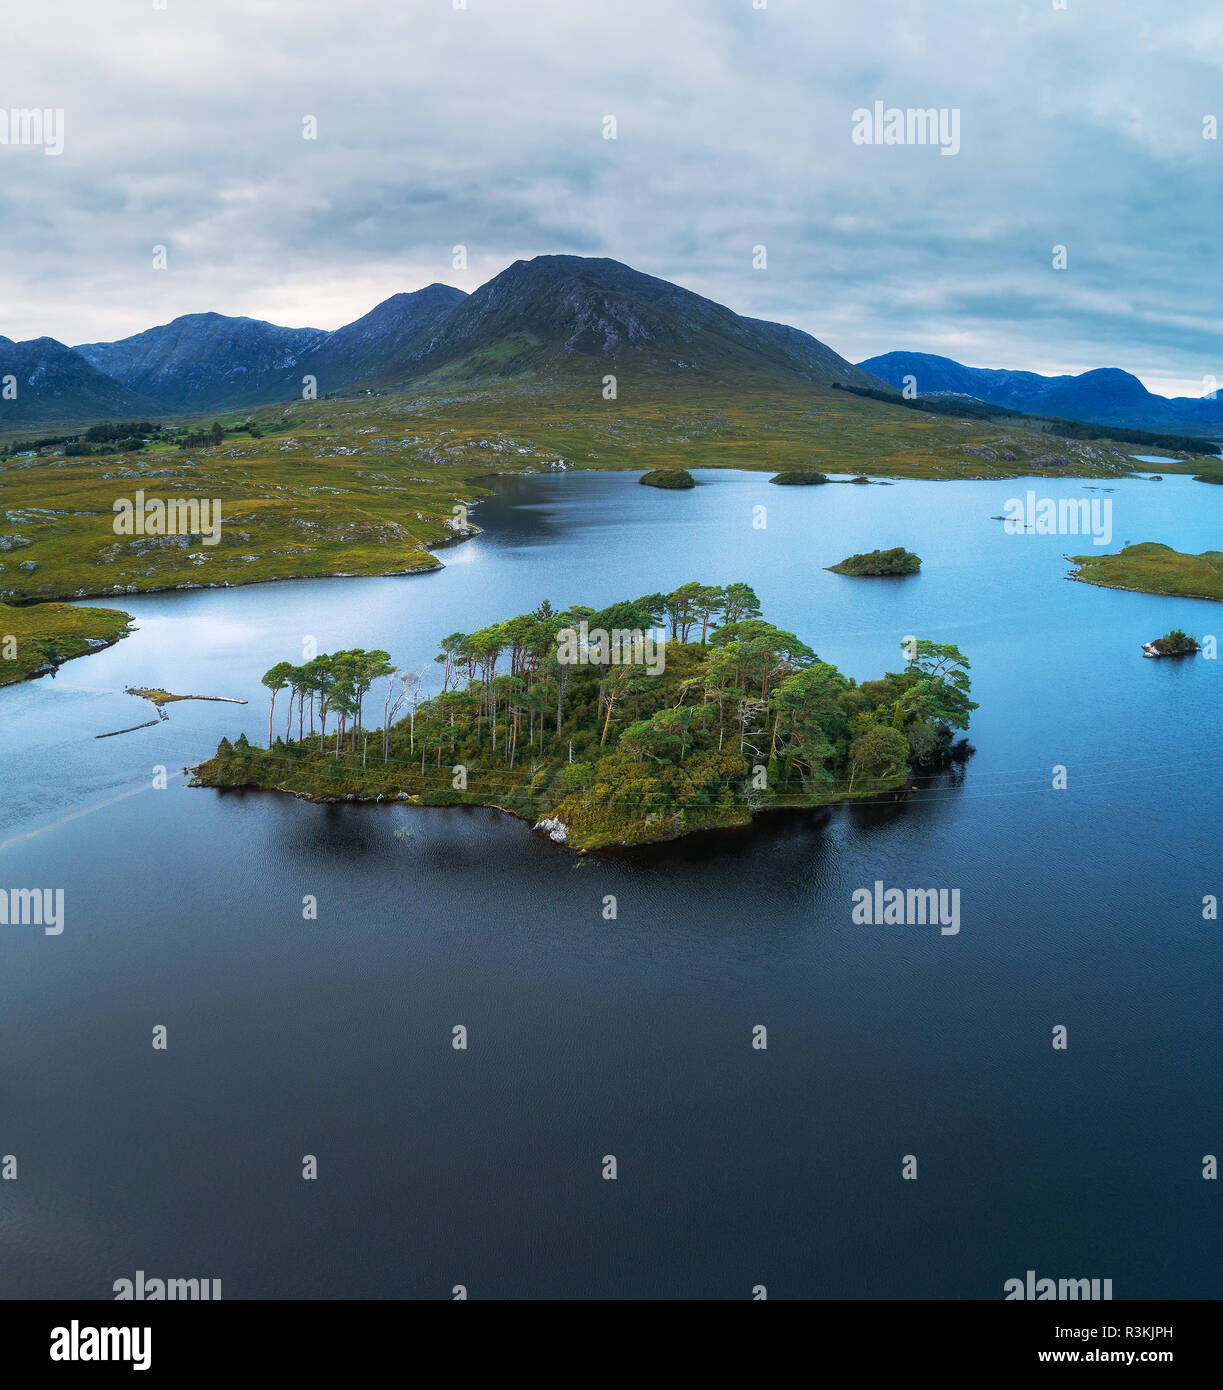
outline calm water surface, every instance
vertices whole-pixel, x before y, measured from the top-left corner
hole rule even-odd
[[[1080,496],[1083,484],[1047,481],[777,489],[759,475],[703,472],[692,493],[654,493],[615,473],[508,479],[474,517],[486,530],[429,577],[305,582],[123,599],[139,630],[112,649],[0,694],[0,879],[66,889],[64,934],[0,926],[0,1152],[18,1156],[19,1181],[0,1184],[0,1296],[108,1298],[118,1277],[220,1277],[226,1297],[446,1297],[461,1282],[473,1297],[746,1296],[761,1282],[772,1297],[997,1298],[1011,1276],[1112,1277],[1115,1298],[1223,1295],[1223,1208],[1201,1158],[1223,1148],[1220,925],[1201,920],[1202,895],[1223,893],[1219,661],[1143,661],[1139,644],[1173,627],[1218,634],[1220,606],[1068,584],[1064,554],[1092,550],[1090,539],[1005,535],[996,516],[1010,496]],[[958,642],[973,663],[975,755],[961,776],[936,778],[902,803],[772,820],[749,831],[583,860],[494,811],[312,805],[276,796],[191,790],[180,773],[228,734],[266,735],[264,668],[317,645],[383,647],[405,666],[429,664],[438,641],[540,603],[602,603],[692,580],[752,582],[769,617],[858,679],[895,667],[906,634]],[[1113,544],[1156,539],[1193,552],[1221,545],[1223,490],[1175,477],[1114,485]],[[874,883],[961,889],[961,932],[852,924],[851,892]],[[923,555],[919,577],[872,583],[824,571],[850,552],[900,544]],[[179,704],[155,727],[95,742],[150,715],[125,684],[250,699],[251,705]],[[319,1180],[301,1180],[302,1155],[317,1155]],[[617,1155],[618,1181],[601,1180],[603,1155]],[[318,897],[319,920],[302,920],[303,895]],[[466,1053],[449,1046],[458,1023],[471,1034]],[[1069,1050],[1051,1049],[1056,1024],[1069,1027]],[[165,1053],[150,1047],[155,1024],[169,1028]]]

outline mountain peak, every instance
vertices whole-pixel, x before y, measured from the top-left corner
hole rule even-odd
[[[586,360],[596,367],[634,368],[653,381],[670,381],[678,375],[737,383],[765,379],[791,382],[877,384],[816,339],[796,329],[744,317],[703,296],[609,258],[548,254],[514,262],[475,291],[444,320],[427,348],[418,354],[412,373],[425,373],[447,366],[469,377],[502,376],[577,367]]]
[[[206,410],[221,404],[250,404],[286,395],[283,384],[302,357],[328,336],[323,330],[286,328],[260,320],[206,312],[179,316],[175,320],[112,343],[81,344],[75,349],[90,363],[136,393],[154,398],[170,409]]]
[[[0,425],[48,421],[64,421],[91,417],[97,419],[147,415],[151,404],[93,366],[84,356],[54,338],[45,336],[20,342],[0,336],[0,376],[13,376],[19,385],[16,400],[0,402]]]
[[[1099,368],[1087,371],[1074,378],[1078,383],[1100,389],[1121,390],[1139,397],[1146,397],[1152,395],[1137,377],[1123,369],[1115,368]]]
[[[807,333],[784,325],[747,317],[683,287],[610,258],[551,253],[517,260],[470,295],[440,281],[389,296],[360,318],[332,332],[282,327],[262,320],[207,311],[189,314],[115,342],[82,344],[71,350],[47,339],[41,351],[68,353],[112,384],[121,399],[141,398],[144,411],[180,412],[252,406],[296,397],[305,376],[314,376],[321,395],[370,386],[400,386],[443,369],[461,382],[535,375],[627,373],[639,389],[694,382],[735,387],[853,384],[870,387],[880,384]]]

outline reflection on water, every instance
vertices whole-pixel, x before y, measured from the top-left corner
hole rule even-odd
[[[0,1147],[21,1156],[21,1177],[0,1206],[2,1296],[102,1296],[132,1272],[222,1278],[226,1296],[446,1297],[457,1281],[486,1296],[745,1296],[762,1281],[773,1296],[1000,1297],[1004,1280],[1029,1268],[1113,1278],[1116,1297],[1218,1297],[1221,1218],[1199,1175],[1221,1129],[1217,926],[1200,918],[1218,877],[1218,664],[1142,661],[1139,643],[1173,626],[1212,632],[1218,606],[1066,584],[1065,537],[1006,537],[992,517],[1021,483],[782,489],[755,476],[703,473],[691,493],[657,494],[620,474],[509,479],[473,516],[486,531],[428,577],[307,582],[129,598],[136,635],[41,682],[0,691],[5,881],[65,888],[64,935],[0,927]],[[267,733],[261,671],[302,647],[382,646],[404,664],[429,670],[438,639],[552,601],[598,604],[694,579],[752,582],[768,616],[859,680],[893,666],[908,632],[959,642],[974,666],[974,758],[920,778],[904,800],[766,817],[747,829],[581,858],[492,809],[310,804],[268,794],[190,790],[178,773],[227,735]],[[1116,484],[1117,533],[1200,551],[1217,545],[1223,491],[1175,479]],[[961,932],[852,924],[851,893],[874,882],[962,891]],[[923,555],[918,579],[880,586],[826,572],[844,554],[896,543]],[[168,722],[111,740],[92,736],[143,717],[126,684],[250,699],[250,706],[171,705]],[[319,1183],[300,1180],[302,1154],[319,1157]],[[601,1181],[603,1154],[618,1155],[619,1181]],[[899,1179],[904,1154],[918,1155],[919,1181]],[[1069,1027],[1069,1051],[1051,1049],[1053,1025]],[[149,1046],[155,1023],[169,1030],[164,1054]],[[750,1047],[755,1024],[768,1027],[768,1051]],[[460,1022],[471,1036],[466,1053],[449,1045]],[[1053,766],[1068,768],[1068,790],[1052,791]],[[1056,497],[1075,485],[1039,480]]]

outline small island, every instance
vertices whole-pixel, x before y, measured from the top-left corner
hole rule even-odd
[[[640,484],[663,489],[688,489],[696,486],[696,481],[686,469],[660,469],[646,472],[638,480]]]
[[[910,575],[919,571],[922,562],[919,556],[900,547],[852,555],[836,565],[827,567],[831,572],[853,576],[893,576]]]
[[[1127,546],[1115,554],[1067,556],[1079,568],[1070,578],[1100,586],[1148,593],[1209,599],[1223,602],[1223,551],[1207,551],[1199,555],[1183,554],[1162,543],[1147,542]]]
[[[711,586],[692,581],[669,594],[654,593],[597,611],[579,605],[556,610],[550,603],[496,625],[444,638],[436,660],[438,691],[425,699],[422,676],[396,670],[386,652],[355,649],[273,666],[262,678],[270,693],[266,748],[257,747],[243,733],[194,770],[193,786],[276,790],[318,802],[378,801],[425,806],[481,805],[522,817],[552,838],[578,850],[670,840],[695,832],[747,825],[759,813],[823,806],[840,800],[903,795],[913,766],[941,765],[971,751],[954,733],[967,729],[972,709],[968,662],[954,645],[911,640],[901,670],[860,684],[817,656],[803,640],[763,619],[758,598],[748,584]],[[366,728],[368,709],[379,711],[381,728]]]
[[[769,479],[770,483],[779,485],[796,486],[826,484],[831,481],[826,474],[812,469],[796,469],[781,472]]]
[[[1173,629],[1168,634],[1143,644],[1143,655],[1148,658],[1179,657],[1198,653],[1201,649],[1197,639],[1178,629]]]
[[[149,701],[154,707],[158,718],[116,730],[96,735],[94,739],[104,739],[154,726],[159,722],[167,722],[169,717],[165,708],[167,704],[190,700],[238,704],[247,704],[245,700],[226,697],[172,694],[161,688],[137,687],[125,687],[125,693]]]
[[[73,606],[67,603],[49,602],[26,606],[0,605],[0,686],[51,674],[64,662],[108,647],[129,634],[131,615],[116,609]]]
[[[141,687],[125,687],[125,693],[148,700],[159,708],[169,703],[184,701],[197,701],[246,704],[245,700],[228,697],[197,695],[182,695],[169,692],[161,688]]]

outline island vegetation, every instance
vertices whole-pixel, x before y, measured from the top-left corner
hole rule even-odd
[[[1144,656],[1156,658],[1165,657],[1174,657],[1195,654],[1201,650],[1200,645],[1196,638],[1179,629],[1173,629],[1168,633],[1143,645]]]
[[[276,663],[263,678],[269,690],[268,748],[255,747],[245,733],[195,769],[195,786],[272,788],[320,801],[379,799],[426,805],[486,804],[542,824],[578,850],[670,839],[699,830],[746,825],[757,813],[902,792],[914,765],[932,765],[969,751],[955,735],[967,729],[972,709],[968,662],[954,645],[911,641],[901,670],[860,684],[821,659],[798,637],[764,620],[754,590],[740,582],[721,587],[691,582],[668,594],[650,594],[596,611],[579,605],[558,610],[549,603],[490,627],[447,635],[436,658],[438,690],[426,698],[421,675],[397,670],[386,652],[355,649],[320,655],[302,664]]]
[[[922,563],[920,557],[900,547],[852,555],[836,565],[827,567],[831,572],[854,576],[887,576],[910,575],[918,571]]]
[[[165,707],[169,704],[185,701],[201,701],[240,704],[247,704],[245,700],[226,697],[175,694],[160,688],[138,687],[129,686],[125,688],[125,693],[145,700],[154,706],[156,713],[155,719],[142,722],[136,725],[95,735],[95,739],[109,738],[154,726],[159,722],[167,722],[169,717]]]
[[[696,486],[696,481],[686,469],[654,469],[645,473],[638,480],[640,484],[662,489],[688,489]]]
[[[217,702],[221,703],[246,704],[245,700],[227,697],[204,695],[185,695],[172,693],[160,688],[136,687],[125,687],[125,693],[147,700],[155,705],[158,709],[162,709],[166,704],[187,701]]]
[[[781,472],[769,479],[771,484],[797,486],[824,484],[829,483],[830,479],[825,473],[812,469],[794,469]]]
[[[1162,543],[1146,542],[1127,546],[1115,554],[1069,556],[1078,569],[1069,577],[1088,583],[1106,587],[1173,596],[1223,600],[1223,551],[1206,551],[1199,555],[1181,553]]]
[[[13,606],[0,603],[0,686],[14,683],[52,673],[63,662],[108,647],[127,635],[131,620],[127,613],[108,608],[78,607],[63,603],[47,603],[24,606]]]

